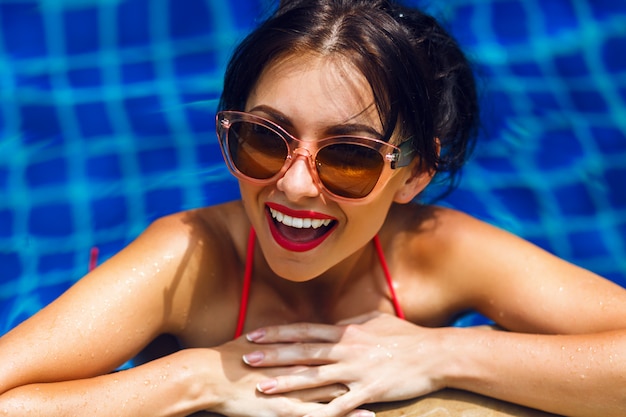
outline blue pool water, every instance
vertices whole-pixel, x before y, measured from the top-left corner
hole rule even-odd
[[[269,8],[265,1],[173,0],[0,0],[0,335],[39,310],[86,273],[90,248],[98,246],[102,261],[121,249],[155,218],[168,213],[234,199],[238,194],[236,183],[223,167],[214,133],[214,108],[220,91],[223,68],[232,48]],[[484,119],[481,141],[457,191],[443,202],[510,230],[573,262],[626,286],[626,2],[610,0],[450,0],[444,2],[422,1],[430,12],[445,20],[475,64],[480,83]]]

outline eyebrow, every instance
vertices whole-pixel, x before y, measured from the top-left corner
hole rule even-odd
[[[358,123],[345,123],[343,124],[329,126],[325,131],[328,136],[352,135],[353,136],[366,136],[381,140],[383,139],[383,135],[373,127],[366,124]],[[277,123],[282,127],[288,130],[293,130],[294,125],[290,118],[279,111],[267,105],[258,105],[247,111],[250,112],[262,112],[269,118]]]

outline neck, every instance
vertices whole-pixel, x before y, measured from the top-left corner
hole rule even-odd
[[[377,260],[373,243],[369,241],[366,245],[339,263],[318,276],[306,282],[293,282],[278,276],[270,269],[260,251],[255,254],[254,273],[254,279],[261,279],[279,295],[286,305],[302,314],[304,319],[317,315],[321,312],[332,312],[340,299],[350,292],[356,285],[364,280],[373,280],[379,270],[376,266]],[[318,320],[324,320],[318,316]]]

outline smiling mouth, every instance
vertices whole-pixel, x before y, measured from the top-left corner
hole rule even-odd
[[[291,251],[300,252],[311,250],[318,246],[329,236],[336,226],[337,221],[331,218],[319,215],[300,215],[294,211],[292,214],[285,214],[286,208],[276,206],[268,204],[267,214],[271,233],[277,243],[284,248]]]

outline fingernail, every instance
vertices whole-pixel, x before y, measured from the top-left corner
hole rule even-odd
[[[265,393],[269,392],[277,386],[277,381],[274,379],[270,379],[268,380],[262,381],[258,383],[256,387],[259,392]]]
[[[265,331],[262,329],[258,329],[253,331],[246,334],[246,339],[251,342],[254,342],[259,340],[265,335]]]
[[[244,363],[251,365],[261,362],[264,358],[264,353],[260,351],[255,351],[244,355],[243,358]]]
[[[373,412],[368,410],[358,410],[356,411],[349,416],[353,417],[374,417],[377,415]]]

